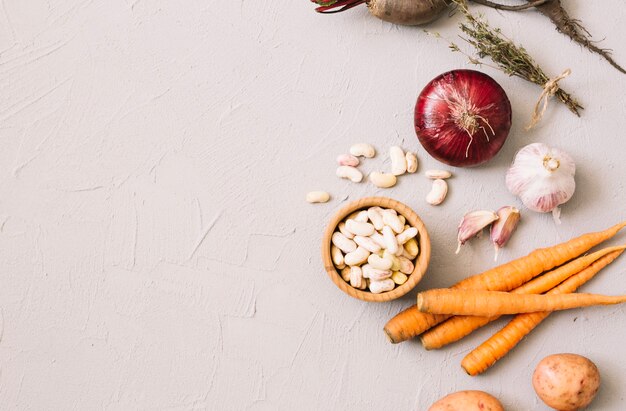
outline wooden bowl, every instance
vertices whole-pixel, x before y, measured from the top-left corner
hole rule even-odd
[[[324,232],[322,242],[322,258],[326,271],[333,282],[343,291],[352,297],[369,302],[382,302],[396,299],[406,294],[416,286],[426,272],[430,260],[431,250],[430,238],[423,222],[415,212],[403,203],[384,197],[367,197],[349,203],[339,210],[331,219]],[[406,283],[399,286],[388,292],[374,294],[366,290],[361,290],[354,288],[348,283],[344,281],[334,265],[331,256],[331,235],[336,231],[338,224],[355,211],[368,208],[374,206],[383,208],[394,209],[400,215],[404,216],[408,224],[419,229],[417,238],[419,249],[418,255],[414,261],[414,269]]]

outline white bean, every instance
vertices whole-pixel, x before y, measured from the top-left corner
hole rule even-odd
[[[369,286],[369,280],[367,279],[363,279],[361,285],[362,286],[358,288],[361,290],[366,290]]]
[[[447,179],[451,177],[452,176],[451,172],[450,172],[446,170],[428,170],[424,173],[426,177],[432,179]]]
[[[375,149],[372,145],[365,143],[359,143],[351,146],[349,151],[351,155],[358,157],[360,156],[368,158],[374,157],[376,153]]]
[[[408,259],[404,257],[399,257],[400,265],[399,271],[405,274],[410,274],[412,273],[414,269],[414,265],[411,260]]]
[[[355,251],[357,247],[356,243],[352,240],[347,238],[339,232],[334,232],[331,238],[332,243],[338,248],[345,253],[349,253]]]
[[[343,280],[347,282],[351,281],[350,280],[351,267],[347,266],[345,266],[345,267],[341,269],[340,274]]]
[[[366,264],[361,267],[364,278],[368,278],[374,281],[378,281],[390,277],[392,273],[388,270],[382,270],[374,268],[369,264]]]
[[[391,278],[394,282],[395,284],[400,285],[404,284],[408,279],[407,275],[398,271],[397,271],[392,274]]]
[[[364,264],[360,267],[362,270],[362,274],[363,278],[369,278],[369,274],[372,269],[373,269],[368,263]]]
[[[416,239],[414,238],[406,242],[403,247],[405,251],[404,250],[403,256],[406,257],[411,260],[415,259],[415,258],[419,253],[419,247]]]
[[[370,221],[371,221],[374,226],[376,230],[381,230],[384,225],[383,218],[382,219],[381,209],[378,207],[370,207],[367,211],[368,216]]]
[[[396,176],[402,175],[402,174],[406,173],[407,169],[407,163],[406,159],[405,154],[401,147],[397,146],[392,146],[390,149],[391,169],[392,174]]]
[[[369,236],[369,238],[370,238],[378,244],[381,248],[385,248],[386,246],[386,242],[385,244],[384,238],[380,233],[376,232]]]
[[[359,236],[355,236],[354,239],[355,243],[373,253],[376,253],[381,250],[381,248],[373,239],[369,237]]]
[[[337,163],[341,166],[349,166],[354,167],[358,166],[360,162],[358,158],[352,155],[348,154],[342,154],[337,157]]]
[[[353,239],[355,235],[346,229],[345,222],[341,222],[338,224],[338,228],[341,233],[347,238],[349,239]]]
[[[331,245],[331,256],[333,263],[337,268],[341,269],[345,267],[344,258],[343,254],[339,248],[334,245]]]
[[[392,174],[385,173],[379,172],[372,172],[369,176],[371,182],[376,186],[380,188],[388,188],[392,187],[396,184],[397,180],[396,176]]]
[[[339,166],[336,171],[336,175],[341,178],[349,179],[351,181],[357,183],[361,182],[363,178],[363,174],[357,169],[353,167],[347,166]]]
[[[358,247],[355,251],[349,253],[344,256],[344,261],[346,265],[353,266],[359,265],[368,260],[370,253],[369,251],[362,247]]]
[[[416,154],[412,152],[407,152],[406,154],[407,170],[408,173],[415,173],[417,170],[418,166],[418,162]]]
[[[393,290],[395,288],[395,284],[393,280],[389,279],[384,279],[386,280],[378,281],[371,281],[369,285],[369,289],[371,293],[377,294]]]
[[[445,180],[441,179],[437,179],[433,181],[433,185],[431,190],[426,197],[427,202],[432,205],[438,205],[442,203],[446,197],[448,189],[448,186]]]
[[[406,219],[403,215],[399,215],[398,217],[400,221],[403,224],[401,225],[405,225],[406,221]]]
[[[350,285],[353,287],[357,288],[361,288],[363,280],[364,280],[362,276],[362,271],[360,267],[353,266],[351,267],[350,276]]]
[[[398,244],[398,251],[395,251],[397,252],[393,254],[396,256],[401,256],[404,252],[404,247],[402,245]]]
[[[355,221],[364,223],[368,222],[368,212],[365,210],[361,211],[360,211],[354,219]]]
[[[329,193],[322,191],[312,191],[306,194],[306,201],[310,203],[325,203],[329,201],[330,197]]]
[[[397,215],[391,213],[386,210],[383,213],[383,221],[386,226],[388,226],[393,229],[394,232],[398,233],[398,234],[402,232],[404,228],[404,225],[401,220]]]
[[[370,273],[369,272],[370,277],[369,277],[371,281],[380,281],[391,277],[392,273],[392,271],[388,270],[384,270],[372,269]]]
[[[369,236],[375,232],[375,228],[372,224],[365,222],[359,222],[349,218],[346,222],[346,226],[347,230],[357,235],[364,236]]]
[[[397,239],[398,244],[403,245],[409,240],[417,235],[418,231],[416,227],[409,227],[411,228],[407,228],[402,232],[396,236],[396,241]]]
[[[397,243],[395,235],[393,231],[389,226],[385,226],[383,229],[383,235],[384,241],[385,239],[386,248],[391,254],[395,254],[398,250],[398,243]]]
[[[390,269],[390,270],[394,271],[398,271],[400,267],[400,262],[397,256],[396,255],[391,253],[387,250],[385,250],[383,254],[383,258],[386,258],[391,260],[392,261],[392,265]]]
[[[368,262],[373,268],[381,270],[388,270],[392,267],[393,262],[391,258],[387,258],[381,257],[376,254],[371,254],[368,258]]]

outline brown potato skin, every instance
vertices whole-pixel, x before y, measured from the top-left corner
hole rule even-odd
[[[460,391],[448,395],[440,399],[431,406],[428,411],[504,411],[504,409],[499,401],[491,395],[482,391]]]
[[[406,25],[420,25],[429,23],[437,19],[448,6],[445,0],[370,0],[366,3],[371,14],[381,19],[395,24]]]
[[[563,411],[574,411],[587,406],[592,402],[600,386],[600,374],[595,364],[585,357],[575,354],[556,354],[548,356],[539,362],[534,372],[532,379],[533,386],[540,399],[548,406]]]

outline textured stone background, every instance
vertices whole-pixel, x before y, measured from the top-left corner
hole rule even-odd
[[[423,202],[430,183],[421,175],[404,176],[397,187],[385,191],[336,179],[334,158],[356,141],[372,142],[382,154],[364,165],[365,172],[387,167],[386,149],[395,143],[418,152],[422,171],[439,165],[418,146],[412,127],[412,106],[423,84],[442,71],[466,66],[464,59],[416,28],[396,27],[370,17],[363,7],[335,17],[316,15],[309,1],[119,0],[0,0],[0,407],[4,409],[107,410],[149,409],[274,410],[423,410],[438,397],[459,389],[483,389],[495,394],[510,410],[544,410],[532,391],[530,377],[537,360],[554,352],[575,352],[589,356],[601,367],[604,383],[593,410],[625,410],[626,358],[623,354],[625,308],[594,308],[554,314],[498,366],[480,378],[468,378],[459,367],[461,357],[504,323],[495,324],[446,349],[427,353],[415,342],[391,346],[380,329],[391,316],[412,303],[416,292],[390,304],[367,304],[344,296],[325,276],[319,256],[320,237],[326,221],[345,201],[376,194],[390,196],[411,205],[425,220],[434,246],[431,268],[418,289],[447,285],[492,266],[492,251],[486,239],[476,241],[454,256],[456,223],[465,211],[518,203],[505,189],[502,177],[516,150],[529,142],[542,141],[567,150],[578,161],[577,193],[563,209],[563,225],[555,226],[550,217],[523,210],[523,224],[501,257],[502,261],[626,218],[624,209],[626,77],[558,33],[536,12],[500,14],[485,8],[489,19],[526,47],[552,75],[571,67],[574,73],[562,85],[577,94],[587,109],[579,120],[560,105],[552,103],[541,126],[528,134],[523,129],[540,88],[484,67],[508,92],[515,112],[512,133],[502,152],[484,168],[455,170],[448,201],[436,209]],[[626,65],[625,29],[626,9],[620,0],[590,2],[566,1],[568,8]],[[586,287],[587,291],[617,293],[626,291],[625,262],[620,259]],[[326,205],[307,205],[303,196],[310,189],[327,189],[335,198]],[[458,16],[445,17],[430,27],[453,39]],[[626,241],[624,233],[610,243]]]

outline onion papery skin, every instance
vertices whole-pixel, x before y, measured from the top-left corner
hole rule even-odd
[[[460,69],[444,73],[431,80],[421,92],[416,102],[414,122],[417,136],[421,144],[431,156],[448,165],[460,167],[469,167],[479,165],[493,158],[503,146],[510,131],[512,115],[510,102],[503,88],[492,77],[474,70]],[[463,118],[473,121],[468,128]]]

